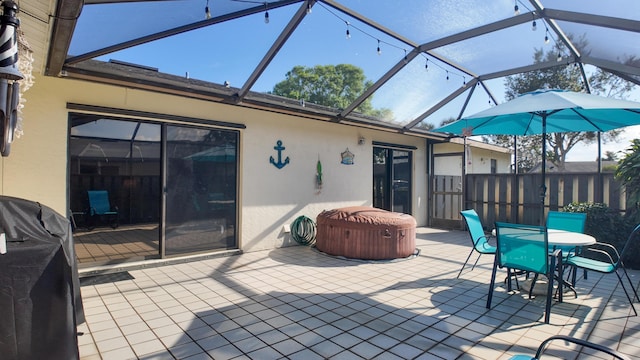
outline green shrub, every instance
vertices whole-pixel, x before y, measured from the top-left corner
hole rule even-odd
[[[634,217],[624,217],[620,212],[610,209],[606,204],[586,202],[584,203],[572,203],[564,207],[562,211],[571,212],[579,212],[588,214],[585,226],[585,233],[595,237],[597,241],[611,244],[621,251],[635,225],[634,221]],[[628,250],[623,260],[627,268],[640,269],[640,243],[636,242]]]

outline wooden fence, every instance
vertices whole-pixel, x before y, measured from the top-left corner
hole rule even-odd
[[[478,212],[483,224],[488,227],[496,221],[501,221],[537,225],[541,224],[548,211],[560,210],[564,206],[573,202],[594,202],[603,203],[614,209],[622,212],[626,211],[626,200],[623,186],[615,180],[612,173],[547,173],[545,182],[547,189],[543,204],[541,200],[541,174],[470,174],[465,176],[463,185],[460,176],[433,176],[432,226],[451,228],[463,228],[459,210],[473,208]]]

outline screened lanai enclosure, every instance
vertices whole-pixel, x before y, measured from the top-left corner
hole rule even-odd
[[[405,0],[401,1],[339,0],[165,0],[161,1],[103,0],[28,0],[19,2],[20,28],[34,52],[33,68],[44,75],[107,84],[316,120],[416,136],[442,143],[448,137],[428,131],[446,121],[461,118],[505,101],[505,78],[533,71],[575,68],[580,74],[580,89],[593,93],[589,78],[598,71],[631,84],[633,96],[640,98],[640,2],[634,0],[582,1],[550,0]],[[238,247],[237,227],[240,210],[238,184],[242,128],[233,123],[216,123],[131,111],[99,115],[103,109],[68,102],[68,203],[77,229],[92,230],[76,234],[76,241],[89,246],[109,242],[130,248],[110,254],[85,253],[87,263],[170,256]],[[412,208],[411,178],[420,175],[411,173],[412,149],[375,143],[373,158],[389,160],[374,163],[373,205],[401,212]],[[116,228],[89,213],[88,190],[106,190],[120,220]],[[129,231],[136,231],[136,243],[121,241]],[[325,90],[339,95],[333,98],[318,96]],[[326,83],[312,82],[321,73]]]
[[[504,80],[506,76],[542,69],[577,66],[583,74],[583,90],[590,93],[589,74],[599,69],[636,84],[640,82],[640,62],[637,45],[640,41],[640,4],[632,0],[613,0],[604,4],[598,0],[575,1],[553,0],[434,1],[294,0],[270,1],[236,0],[142,1],[90,0],[60,0],[53,14],[38,13],[45,9],[29,4],[49,2],[24,2],[22,11],[34,16],[30,21],[51,16],[54,36],[49,45],[51,52],[45,67],[47,75],[98,79],[109,82],[126,81],[149,87],[155,86],[197,92],[200,97],[252,107],[266,107],[286,111],[295,111],[317,119],[379,126],[419,133],[443,120],[471,114],[504,100]],[[338,108],[314,103],[310,90],[293,93],[274,91],[275,85],[285,80],[296,66],[308,67],[348,64],[361,68],[367,81],[361,89],[343,89],[344,100]],[[551,60],[533,61],[536,49],[555,55]],[[121,64],[137,65],[138,71],[118,68]],[[180,82],[163,74],[179,76]]]

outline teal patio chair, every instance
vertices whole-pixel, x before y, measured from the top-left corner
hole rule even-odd
[[[90,223],[90,228],[94,227],[99,220],[107,223],[114,229],[118,227],[119,223],[118,209],[117,206],[112,207],[109,198],[109,193],[105,190],[89,190],[87,192],[89,204],[88,215]]]
[[[584,232],[587,214],[585,213],[576,213],[553,211],[549,211],[547,218],[546,225],[548,229],[552,229],[583,233]],[[570,256],[575,254],[575,247],[561,246],[558,248],[563,251],[563,256]]]
[[[613,349],[591,342],[576,338],[563,335],[556,335],[548,338],[541,343],[538,348],[534,357],[526,355],[515,355],[509,358],[512,360],[536,360],[540,359],[546,350],[550,348],[550,343],[555,340],[560,340],[566,343],[572,343],[581,346],[580,353],[590,357],[595,355],[594,351],[600,352],[608,355],[620,360],[630,360],[630,358],[623,354]],[[576,349],[572,348],[567,348],[563,350],[558,349],[558,346],[554,346],[553,349],[556,350],[554,354],[549,356],[555,358],[575,358]],[[590,349],[583,352],[581,350],[585,348]],[[562,355],[563,351],[565,353],[571,353],[568,355]]]
[[[548,278],[547,293],[544,322],[549,323],[550,314],[555,278],[555,274],[557,261],[561,261],[559,249],[550,255],[548,251],[548,241],[546,228],[538,226],[495,222],[497,246],[486,307],[490,309],[494,290],[496,273],[498,267],[507,269],[508,288],[511,289],[511,271],[518,271],[528,274],[534,274],[534,283],[540,273]],[[562,302],[562,281],[558,281],[559,301]],[[558,279],[562,279],[562,267],[557,267]],[[529,291],[529,298],[533,293]]]
[[[548,229],[552,229],[568,231],[580,233],[584,233],[587,215],[586,213],[577,213],[553,211],[549,211],[547,217],[546,225]],[[549,250],[561,249],[563,257],[563,262],[567,257],[576,255],[577,248],[570,246],[556,246]],[[588,278],[586,269],[583,274],[584,278]],[[575,295],[577,298],[577,293],[574,288],[571,288]],[[574,267],[573,272],[577,271]],[[575,274],[573,274],[574,278]]]
[[[623,259],[626,254],[633,243],[640,241],[640,225],[637,225],[627,239],[625,244],[620,252],[611,244],[599,242],[584,249],[583,254],[569,257],[564,261],[566,265],[591,271],[607,274],[615,273],[636,317],[638,315],[633,303],[634,298],[640,300],[636,289],[624,266]],[[631,296],[624,283],[621,273],[622,272],[628,281],[632,292]],[[575,271],[571,284],[575,286]]]
[[[474,269],[481,255],[486,254],[495,254],[497,248],[489,243],[489,241],[492,237],[490,235],[486,235],[485,233],[478,215],[474,209],[468,209],[460,212],[466,223],[472,244],[472,247],[468,256],[459,272],[457,278],[459,278],[463,270],[474,252],[474,251],[478,253],[478,257],[473,265],[472,270]]]

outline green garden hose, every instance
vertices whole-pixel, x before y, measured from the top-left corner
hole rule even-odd
[[[303,215],[295,219],[291,225],[291,237],[297,242],[301,245],[311,245],[315,241],[316,235],[316,226],[315,222],[311,219]]]

